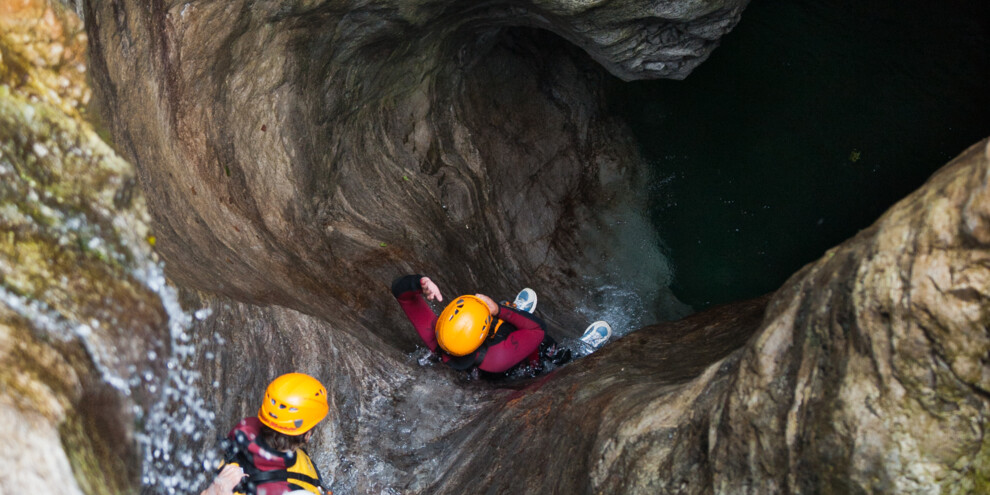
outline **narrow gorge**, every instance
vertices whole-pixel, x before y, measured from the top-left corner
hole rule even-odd
[[[990,490],[990,443],[984,438],[990,395],[990,140],[974,143],[870,225],[805,266],[771,294],[694,311],[671,291],[673,270],[648,216],[650,174],[633,130],[608,107],[606,88],[618,80],[689,79],[745,15],[747,0],[608,1],[323,1],[22,0],[0,7],[0,418],[0,430],[11,445],[0,454],[0,493],[197,493],[207,484],[218,456],[216,440],[240,417],[256,414],[263,388],[273,376],[296,370],[320,378],[330,391],[330,415],[316,430],[310,453],[338,493],[979,493]],[[596,314],[622,319],[621,335],[601,350],[538,377],[488,383],[429,362],[389,291],[391,279],[406,273],[428,273],[448,295],[481,291],[507,297],[525,285],[536,289],[553,337],[570,345]],[[619,311],[601,298],[601,288],[636,297]]]

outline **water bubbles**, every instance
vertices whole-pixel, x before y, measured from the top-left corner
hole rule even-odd
[[[409,356],[417,362],[421,366],[431,366],[438,360],[435,354],[427,348],[423,347],[417,347]]]
[[[149,350],[147,354],[147,357],[149,361],[153,361],[157,359],[157,352],[154,350]]]
[[[161,290],[164,284],[164,280],[158,279],[159,278],[154,278],[147,281],[148,288],[154,292],[157,292]]]
[[[195,311],[194,315],[197,320],[203,320],[209,317],[212,313],[212,308],[203,308]]]

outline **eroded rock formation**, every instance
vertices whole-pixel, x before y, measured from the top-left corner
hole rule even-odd
[[[604,113],[600,86],[605,73],[588,55],[621,77],[683,77],[707,56],[738,18],[744,2],[682,2],[656,6],[629,2],[567,3],[387,2],[374,4],[329,2],[125,2],[84,2],[95,90],[118,149],[136,164],[155,222],[157,246],[175,283],[196,290],[215,314],[207,324],[231,345],[208,351],[225,363],[218,371],[219,391],[255,388],[275,373],[301,367],[330,381],[341,411],[326,444],[354,446],[322,459],[339,470],[346,486],[377,491],[415,477],[428,487],[436,473],[424,466],[401,466],[397,452],[426,452],[474,409],[467,399],[450,404],[445,414],[416,418],[415,441],[396,441],[393,455],[362,455],[380,442],[395,413],[376,405],[381,399],[418,404],[431,394],[404,390],[425,373],[405,356],[417,344],[386,289],[393,276],[414,270],[434,275],[446,290],[512,294],[521,285],[538,286],[558,338],[576,335],[588,320],[572,308],[594,307],[592,285],[610,285],[641,295],[645,304],[628,312],[652,321],[685,315],[688,310],[668,292],[669,275],[645,224],[636,149],[623,126]],[[313,329],[289,339],[281,324],[268,323],[259,334],[276,336],[267,348],[232,352],[257,343],[239,334],[239,327],[284,320],[287,309]],[[253,404],[243,401],[228,406],[246,414]],[[462,394],[491,400],[471,385]],[[628,253],[645,262],[610,261]],[[429,390],[450,389],[449,375]],[[248,310],[240,304],[261,305],[266,310]],[[326,373],[326,369],[349,369],[349,374]]]
[[[320,426],[311,452],[340,493],[721,493],[978,492],[987,488],[986,427],[990,277],[990,161],[986,140],[970,149],[871,226],[793,276],[776,294],[640,329],[588,357],[535,380],[496,385],[470,380],[448,369],[417,363],[413,335],[386,290],[391,278],[408,270],[430,273],[449,291],[482,289],[501,294],[525,284],[539,288],[557,337],[566,338],[581,326],[573,308],[587,304],[587,280],[632,279],[651,307],[649,321],[686,312],[665,290],[664,271],[609,273],[605,238],[623,237],[619,220],[637,222],[637,157],[623,127],[602,113],[599,85],[604,72],[569,41],[619,77],[683,77],[704,58],[739,16],[742,3],[697,2],[485,3],[176,2],[120,1],[83,3],[95,89],[115,147],[135,164],[142,192],[133,186],[133,172],[80,121],[75,97],[36,90],[38,64],[16,57],[4,37],[0,85],[0,200],[2,284],[0,406],[19,446],[46,438],[55,461],[21,465],[24,478],[0,478],[2,491],[20,489],[24,480],[45,477],[60,491],[129,493],[143,480],[151,491],[193,492],[202,486],[213,437],[240,416],[254,414],[263,385],[277,373],[298,369],[321,378],[332,390],[330,418]],[[151,242],[164,258],[186,314],[175,311],[176,298],[159,279]],[[106,466],[119,466],[113,483],[100,484]]]
[[[169,355],[168,313],[154,287],[164,288],[165,278],[152,253],[148,231],[149,217],[131,165],[116,155],[80,116],[89,93],[84,81],[86,39],[75,16],[37,1],[0,5],[0,335],[0,435],[8,446],[0,451],[0,490],[4,493],[124,493],[136,490],[140,467],[132,406],[150,410],[160,397],[140,387],[129,388],[131,377],[163,375],[162,363],[148,362],[149,354]]]
[[[623,75],[683,77],[715,47],[719,36],[737,21],[743,2],[688,2],[652,7],[631,2],[502,4],[473,2],[349,4],[310,2],[276,5],[256,2],[94,2],[86,7],[97,91],[119,148],[138,165],[143,186],[162,192],[148,198],[171,275],[178,282],[250,302],[280,304],[331,320],[353,306],[377,308],[386,301],[381,286],[409,265],[437,275],[446,286],[485,286],[493,292],[511,292],[521,283],[538,284],[564,308],[584,301],[583,276],[602,276],[603,239],[618,235],[616,223],[597,211],[640,212],[635,149],[622,126],[603,113],[599,88],[604,72],[572,46],[544,31],[508,26],[535,26],[557,32]],[[665,280],[642,280],[631,270],[613,275],[617,284],[638,280],[640,288],[654,292],[668,318],[687,311],[662,289]],[[378,336],[411,344],[407,333],[364,322]],[[567,328],[581,326],[569,311],[551,315]]]

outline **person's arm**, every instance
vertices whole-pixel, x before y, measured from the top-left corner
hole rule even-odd
[[[542,319],[530,313],[506,306],[499,305],[498,310],[497,317],[502,320],[513,325],[520,330],[534,330],[545,331],[545,324]]]
[[[424,296],[434,300],[442,301],[442,296],[436,285],[429,278],[418,274],[398,277],[392,284],[392,293],[421,338],[431,351],[436,351],[438,346],[434,329],[437,316],[427,302]]]
[[[214,480],[200,495],[232,495],[234,489],[240,482],[245,475],[241,467],[234,464],[225,465]]]
[[[492,315],[517,328],[506,339],[489,347],[479,368],[485,372],[501,373],[521,362],[536,351],[545,336],[545,325],[541,319],[527,312],[520,311],[506,306],[495,305],[498,314]],[[491,309],[494,302],[488,305]]]

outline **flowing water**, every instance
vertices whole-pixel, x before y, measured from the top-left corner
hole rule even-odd
[[[651,167],[650,213],[675,271],[672,289],[678,298],[697,309],[775,291],[790,274],[872,223],[895,202],[920,186],[933,172],[974,143],[990,135],[990,90],[990,3],[980,0],[859,2],[852,0],[774,2],[754,0],[743,14],[741,22],[706,62],[684,81],[613,82],[609,97],[613,110],[630,124]]]
[[[186,448],[203,424],[213,424],[214,414],[200,395],[199,374],[192,362],[198,343],[190,331],[194,318],[207,316],[187,313],[180,307],[175,289],[167,284],[162,264],[152,252],[143,200],[125,199],[131,169],[87,125],[79,123],[50,102],[23,96],[0,84],[0,127],[10,138],[0,141],[0,228],[5,232],[0,252],[0,304],[30,324],[26,327],[38,341],[79,344],[104,382],[118,391],[132,407],[137,443],[143,455],[142,482],[162,493],[189,493],[203,485],[205,466],[214,466],[215,458],[199,456]],[[160,314],[167,320],[167,332],[160,332]],[[121,341],[121,329],[133,342]]]
[[[855,2],[851,0],[780,2],[754,0],[739,25],[705,64],[685,81],[614,83],[609,92],[614,111],[630,123],[652,168],[650,220],[663,237],[661,245],[643,225],[630,227],[632,238],[620,233],[629,263],[655,260],[653,269],[623,269],[619,286],[606,281],[592,297],[613,313],[587,313],[587,319],[609,318],[619,334],[652,321],[641,321],[643,299],[667,300],[668,317],[686,310],[674,299],[655,295],[644,298],[635,288],[655,286],[658,278],[671,285],[677,298],[697,308],[770,292],[799,267],[871,223],[894,202],[919,186],[932,172],[974,142],[990,134],[989,50],[990,2],[980,0]],[[139,440],[144,456],[143,484],[163,493],[188,493],[202,487],[217,458],[214,452],[204,457],[185,446],[200,443],[200,426],[215,423],[214,413],[199,392],[205,388],[193,362],[200,338],[189,328],[208,314],[183,312],[159,265],[135,252],[129,273],[158,296],[169,317],[167,353],[148,352],[148,363],[163,363],[164,376],[136,368],[122,375],[100,361],[115,351],[107,342],[92,341],[90,323],[70,322],[47,307],[0,287],[0,300],[48,335],[84,343],[108,382],[124,394],[155,397],[150,407],[133,410],[140,427]],[[66,222],[66,232],[81,239],[84,225]],[[429,402],[414,394],[408,401],[413,415],[417,404]],[[672,281],[667,259],[677,268]],[[98,233],[86,234],[87,239],[100,239]],[[399,432],[413,436],[414,428]]]
[[[135,417],[144,428],[137,437],[143,452],[142,484],[158,493],[176,494],[193,493],[205,486],[220,460],[216,449],[202,453],[190,446],[201,443],[203,425],[213,425],[216,419],[213,404],[206,403],[200,392],[201,373],[195,368],[197,342],[191,330],[193,319],[201,320],[209,316],[209,310],[199,310],[191,314],[182,310],[179,304],[175,289],[168,285],[160,268],[156,267],[147,280],[148,287],[158,293],[169,315],[169,334],[171,354],[167,356],[148,355],[149,360],[164,359],[166,372],[164,377],[132,377],[129,383],[130,388],[142,387],[159,398],[146,410],[136,408]]]
[[[664,306],[656,318],[665,320],[688,311],[673,296],[637,293],[640,288],[671,285],[676,296],[696,309],[771,291],[795,270],[873,221],[891,204],[921,184],[930,173],[990,131],[985,111],[990,100],[985,88],[990,60],[987,54],[986,8],[973,1],[956,0],[933,7],[917,1],[865,6],[847,0],[823,3],[755,1],[720,49],[686,81],[615,83],[610,92],[614,110],[631,124],[652,167],[650,220],[664,240],[656,241],[648,224],[616,229],[625,251],[616,255],[641,264],[644,257],[656,261],[654,269],[621,269],[592,295],[599,309],[585,315],[588,321],[605,317],[620,335],[645,323],[643,300],[660,300]],[[147,429],[141,439],[145,449],[145,484],[180,494],[201,485],[214,458],[195,457],[181,446],[197,434],[195,424],[215,421],[197,392],[199,376],[188,362],[194,351],[189,329],[191,317],[175,305],[171,322],[172,355],[167,357],[169,374],[161,380],[129,386],[155,387],[162,399],[151,411],[138,411]],[[168,306],[176,300],[161,280],[151,283]],[[370,458],[353,460],[368,469],[389,469],[389,464]],[[345,461],[341,459],[339,488],[348,489]],[[396,421],[405,428],[398,437],[415,433],[415,422]],[[425,355],[413,353],[409,359],[431,366]],[[413,394],[408,404],[429,403]],[[678,269],[672,281],[667,259]],[[576,355],[587,353],[574,345]]]

